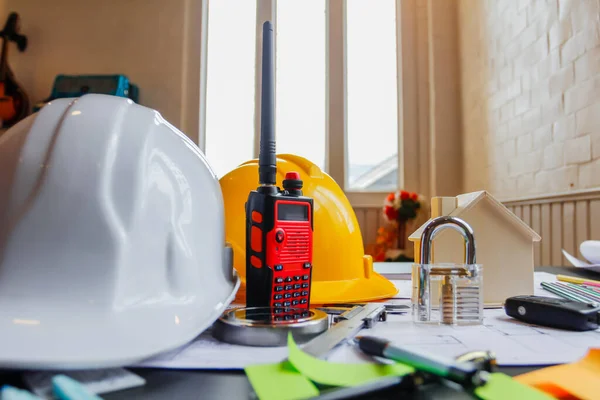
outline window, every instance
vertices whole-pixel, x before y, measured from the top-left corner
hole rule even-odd
[[[326,129],[326,64],[325,60],[326,30],[326,7],[325,0],[288,0],[277,3],[276,76],[276,132],[278,153],[293,153],[308,159],[323,169],[325,168]]]
[[[277,2],[273,0],[221,0],[209,2],[208,33],[206,117],[206,140],[205,153],[220,177],[240,163],[258,156],[256,123],[255,116],[261,114],[255,103],[255,72],[261,61],[256,55],[260,50],[256,35],[266,18],[274,20],[276,38],[276,129],[278,153],[293,153],[307,158],[332,175],[347,193],[351,201],[372,193],[373,204],[381,204],[381,192],[398,189],[401,170],[399,152],[396,0],[367,1],[363,0],[289,0]],[[331,101],[336,101],[338,111],[332,112]],[[342,62],[331,62],[337,53]],[[333,78],[341,83],[331,84]]]
[[[395,0],[366,1],[362,0],[347,0],[347,163],[348,167],[346,187],[352,190],[381,190],[396,189],[398,184],[397,176],[398,160],[397,152],[398,144],[397,101]]]
[[[206,138],[205,153],[208,161],[217,175],[221,177],[234,168],[253,157],[254,145],[254,90],[256,22],[256,1],[244,0],[221,0],[209,2],[208,27],[206,106]]]

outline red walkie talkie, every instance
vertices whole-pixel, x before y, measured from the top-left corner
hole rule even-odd
[[[259,187],[250,193],[246,205],[246,307],[271,307],[275,320],[290,320],[309,316],[312,269],[313,213],[313,199],[303,196],[301,176],[296,172],[287,172],[283,185],[283,191],[276,186],[276,152],[274,128],[274,85],[273,28],[268,20],[263,26],[261,133],[259,161]]]

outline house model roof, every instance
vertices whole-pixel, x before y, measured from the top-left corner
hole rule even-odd
[[[541,239],[540,235],[536,232],[500,202],[486,191],[480,191],[476,192],[468,193],[456,196],[457,207],[448,215],[460,218],[462,214],[472,208],[481,201],[486,201],[493,206],[493,209],[509,222],[520,232],[525,235],[530,237],[532,241],[539,242]],[[431,220],[431,218],[408,237],[410,241],[419,241],[425,227]]]

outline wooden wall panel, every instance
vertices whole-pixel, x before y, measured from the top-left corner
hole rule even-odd
[[[542,230],[541,227],[541,205],[531,205],[531,226],[534,231],[541,235]],[[534,246],[534,265],[541,265],[542,261],[541,255],[542,253],[542,242],[536,242]]]
[[[590,238],[590,221],[589,202],[586,200],[582,201],[577,201],[575,204],[575,248],[577,255],[581,260],[582,257],[579,251],[579,245],[584,241]]]
[[[551,248],[552,244],[551,231],[551,213],[550,204],[541,204],[541,246],[542,250],[541,259],[541,265],[552,265],[551,256]]]
[[[589,220],[590,222],[590,239],[595,240],[600,240],[600,199],[591,201],[589,206],[590,216]]]
[[[562,204],[562,249],[566,250],[569,254],[576,254],[575,231],[575,202],[566,202]],[[562,251],[561,256],[562,258]]]
[[[559,266],[564,265],[570,265],[561,253],[563,248],[570,253],[582,258],[579,252],[579,244],[586,240],[600,240],[600,189],[590,190],[590,191],[570,193],[537,198],[504,202],[505,206],[530,226],[542,237],[541,242],[535,245],[534,252],[535,265]],[[361,230],[365,247],[375,242],[378,228],[382,223],[381,206],[354,208]]]
[[[529,205],[526,205],[522,206],[522,217],[521,217],[524,222],[531,227],[532,223],[531,222],[531,206]]]
[[[562,255],[561,251],[562,243],[562,233],[563,235],[562,226],[562,203],[555,203],[551,205],[551,265],[562,265]]]

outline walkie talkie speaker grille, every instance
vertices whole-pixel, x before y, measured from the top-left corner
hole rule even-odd
[[[312,276],[311,304],[329,304],[368,301],[389,298],[397,293],[397,289],[390,281],[373,271],[372,257],[365,254],[359,225],[353,209],[339,185],[316,165],[303,157],[287,154],[278,154],[276,183],[280,188],[287,172],[295,171],[300,172],[304,185],[302,190],[304,195],[314,199],[313,269]],[[245,225],[240,222],[245,220],[245,203],[248,192],[255,189],[258,170],[258,160],[254,159],[242,164],[221,178],[220,182],[224,198],[226,239],[232,246],[234,253],[234,265],[245,286]]]

